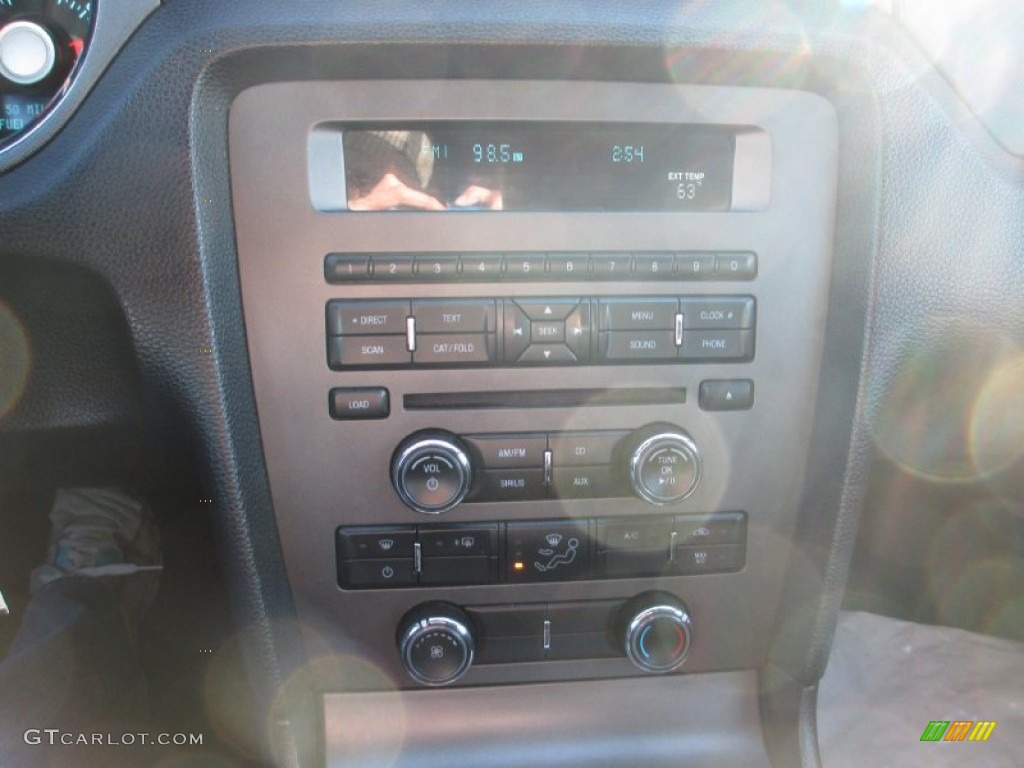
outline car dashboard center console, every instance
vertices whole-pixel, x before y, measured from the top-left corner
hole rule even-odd
[[[808,93],[749,88],[597,83],[444,81],[266,83],[241,92],[230,111],[229,143],[242,301],[264,453],[288,577],[309,655],[361,659],[361,676],[329,664],[317,681],[323,691],[486,685],[757,668],[765,660],[786,570],[799,554],[791,545],[807,456],[824,341],[836,192],[836,123],[829,102]]]

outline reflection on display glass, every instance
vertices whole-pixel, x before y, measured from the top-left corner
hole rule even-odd
[[[349,210],[357,211],[417,210],[422,211],[729,211],[736,139],[732,129],[719,126],[569,122],[540,123],[514,122],[420,122],[350,127],[343,130],[344,170]]]

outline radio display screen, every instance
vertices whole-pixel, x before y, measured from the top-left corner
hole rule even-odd
[[[728,211],[731,204],[736,137],[734,127],[651,123],[435,121],[349,125],[343,126],[343,162],[349,211]]]

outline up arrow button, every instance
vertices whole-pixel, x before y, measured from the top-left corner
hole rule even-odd
[[[702,410],[709,411],[738,411],[752,408],[754,401],[754,385],[752,380],[745,379],[741,380],[707,380],[700,383],[699,390],[699,405]]]

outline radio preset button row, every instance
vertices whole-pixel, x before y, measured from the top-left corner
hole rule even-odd
[[[326,282],[333,284],[376,282],[490,281],[579,280],[691,281],[695,280],[748,281],[757,276],[757,255],[752,252],[638,251],[634,252],[568,252],[444,253],[383,253],[361,254],[332,253],[325,256],[324,271]]]
[[[507,584],[730,573],[742,570],[746,563],[747,515],[743,512],[722,512],[702,515],[632,519],[563,519],[520,522],[407,526],[341,527],[336,532],[338,583],[343,589],[367,589],[420,586]],[[509,616],[502,617],[500,621],[518,623],[503,634],[516,634],[524,617]]]

